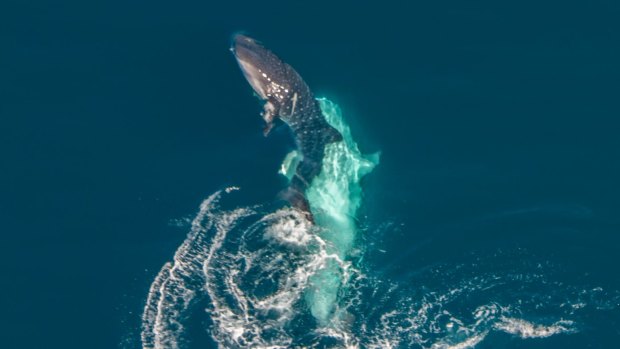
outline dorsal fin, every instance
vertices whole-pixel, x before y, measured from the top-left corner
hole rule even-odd
[[[330,143],[339,142],[343,140],[343,138],[341,134],[333,127],[329,126],[325,131],[325,137],[324,135],[326,142],[324,143]]]

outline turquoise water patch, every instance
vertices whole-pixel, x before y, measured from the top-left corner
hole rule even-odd
[[[379,154],[365,155],[361,153],[355,141],[338,105],[324,98],[319,98],[319,103],[324,116],[328,123],[339,131],[343,137],[342,141],[326,145],[321,173],[315,178],[305,193],[316,222],[320,229],[320,237],[325,241],[327,253],[333,255],[322,269],[312,277],[311,287],[306,294],[306,299],[313,315],[322,324],[328,323],[333,316],[339,291],[347,282],[346,259],[354,245],[357,235],[356,215],[362,201],[363,194],[360,182],[363,177],[372,171],[379,162]]]

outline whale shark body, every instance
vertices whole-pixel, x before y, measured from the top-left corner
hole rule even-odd
[[[320,173],[326,145],[343,140],[342,136],[334,127],[330,126],[323,115],[319,104],[308,86],[301,77],[294,69],[257,41],[245,35],[238,34],[234,37],[231,49],[245,77],[259,98],[265,102],[262,116],[266,123],[264,133],[267,137],[277,117],[289,126],[293,133],[300,158],[284,196],[292,205],[306,213],[308,217],[312,219],[308,202],[305,196],[305,192],[315,177]]]

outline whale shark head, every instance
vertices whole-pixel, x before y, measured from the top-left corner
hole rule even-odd
[[[267,134],[272,126],[273,118],[280,117],[283,121],[288,122],[295,112],[301,97],[312,96],[308,88],[294,69],[284,62],[259,42],[243,34],[238,34],[234,36],[231,49],[246,79],[260,99],[266,101],[262,115],[267,124],[265,131]]]
[[[233,40],[233,45],[231,49],[245,77],[260,98],[266,100],[277,92],[274,85],[279,85],[285,80],[283,68],[283,62],[271,52],[265,48],[257,41],[247,36],[240,34],[236,34]]]

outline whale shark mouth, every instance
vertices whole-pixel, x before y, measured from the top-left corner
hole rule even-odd
[[[254,39],[240,34],[236,34],[233,39],[233,43],[231,49],[246,79],[261,99],[266,100],[269,98],[269,85],[274,82],[272,79],[284,70],[284,63],[277,57]]]
[[[249,62],[242,59],[238,59],[238,62],[244,75],[252,87],[254,91],[258,94],[261,99],[265,100],[268,98],[264,83],[261,81],[262,75],[258,68],[257,68]]]

